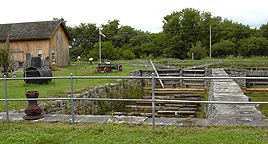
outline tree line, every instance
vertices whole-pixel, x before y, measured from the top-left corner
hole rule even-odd
[[[154,33],[146,32],[127,26],[120,25],[120,21],[116,19],[107,21],[107,24],[103,24],[99,27],[94,23],[82,23],[78,26],[71,27],[67,26],[70,34],[73,39],[70,54],[71,59],[75,59],[78,55],[85,59],[91,58],[91,57],[97,60],[99,56],[99,29],[101,26],[102,32],[107,37],[102,37],[102,41],[101,45],[102,49],[102,58],[113,59],[128,59],[152,57],[153,58],[160,57],[164,57],[182,59],[186,59],[191,58],[193,52],[195,59],[200,59],[208,57],[210,53],[210,32],[211,34],[211,55],[215,58],[223,58],[227,56],[242,57],[264,56],[268,56],[268,23],[263,25],[259,28],[250,28],[250,26],[239,23],[232,20],[224,19],[219,16],[213,17],[210,12],[201,11],[193,8],[186,8],[181,11],[172,12],[171,14],[164,17],[163,22],[162,31],[158,33]]]

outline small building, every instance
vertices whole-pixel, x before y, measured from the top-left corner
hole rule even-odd
[[[37,56],[41,57],[43,65],[54,67],[55,66],[59,67],[63,66],[67,66],[69,63],[69,43],[72,39],[64,23],[60,21],[41,21],[39,22],[12,23],[10,24],[0,24],[0,44],[4,43],[9,41],[12,60],[17,61],[22,65],[30,61],[31,56]]]

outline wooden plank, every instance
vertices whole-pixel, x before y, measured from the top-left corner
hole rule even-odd
[[[196,107],[199,105],[197,104],[165,104],[165,106],[172,107]]]
[[[191,91],[189,92],[196,91],[204,91],[207,89],[203,88],[175,88],[173,89],[167,88],[165,89],[155,89],[155,91]]]
[[[171,110],[186,111],[195,111],[198,109],[195,107],[186,107],[188,106],[184,107],[175,107],[169,106],[171,107],[163,106],[155,106],[155,110]],[[152,109],[152,106],[148,106],[134,105],[126,105],[126,108],[130,108],[136,110]]]
[[[150,60],[151,64],[155,72],[157,77],[159,77],[159,75],[151,59]],[[164,85],[161,79],[158,79],[162,87],[163,89],[164,87]]]
[[[224,63],[224,61],[218,61],[220,62],[213,63],[203,64],[196,66],[194,66],[182,69],[184,70],[196,68],[207,67],[213,65],[218,65]]]
[[[205,74],[183,74],[183,76],[190,77],[205,77]]]
[[[193,111],[159,111],[156,113],[161,114],[172,114],[176,115],[181,114],[194,114],[197,112]]]

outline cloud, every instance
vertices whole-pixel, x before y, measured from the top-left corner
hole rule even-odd
[[[78,25],[81,23],[95,23],[99,26],[106,23],[110,20],[118,19],[122,25],[128,25],[136,29],[140,29],[144,31],[157,32],[161,31],[163,23],[162,23],[164,16],[171,14],[174,11],[180,11],[185,8],[194,8],[202,11],[211,12],[213,16],[219,16],[253,27],[268,23],[268,15],[266,15],[268,8],[268,1],[264,0],[245,1],[243,0],[227,0],[223,1],[205,0],[165,0],[167,1],[159,0],[106,0],[98,1],[76,0],[77,1],[69,0],[48,0],[40,2],[35,0],[27,0],[23,1],[19,0],[13,0],[11,1],[5,1],[1,2],[2,7],[1,7],[0,11],[3,15],[0,16],[0,23],[13,23],[17,22],[40,21],[50,20],[54,17],[61,17],[67,20],[67,25],[72,26]]]

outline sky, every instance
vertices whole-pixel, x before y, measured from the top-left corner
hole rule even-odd
[[[138,30],[147,31],[154,33],[162,31],[163,22],[164,17],[175,11],[180,11],[186,8],[192,8],[207,12],[211,12],[212,16],[221,16],[223,19],[226,18],[245,25],[248,25],[252,28],[258,28],[263,24],[267,24],[268,20],[268,0],[220,0],[222,1],[214,0],[46,0],[42,1],[36,0],[1,0],[0,7],[0,24],[25,22],[42,21],[48,21],[53,19],[53,17],[63,18],[67,21],[67,25],[73,27],[78,26],[82,23],[95,23],[98,28],[102,24],[107,24],[109,20],[113,20],[115,19],[119,20],[121,25],[126,26],[130,26]]]

